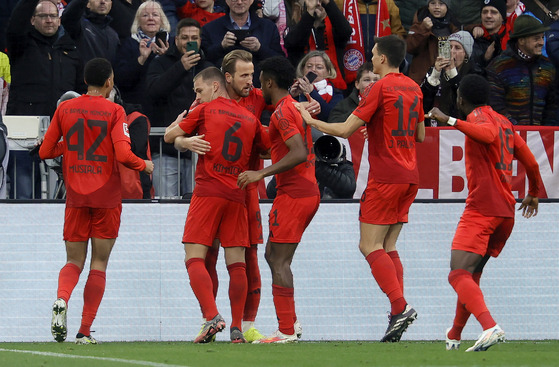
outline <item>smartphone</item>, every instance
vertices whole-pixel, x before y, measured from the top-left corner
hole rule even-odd
[[[156,43],[159,47],[160,45],[161,44],[157,41],[161,40],[163,44],[164,45],[165,45],[168,39],[168,33],[165,31],[160,31],[155,34]]]
[[[439,56],[448,59],[450,59],[451,55],[451,52],[450,41],[446,40],[442,41],[439,41],[438,44],[438,52]]]
[[[309,71],[311,72],[308,72],[305,76],[310,83],[314,83],[312,82],[317,78],[317,74],[313,73],[315,72]]]
[[[198,46],[198,42],[196,41],[188,41],[186,45],[186,52],[190,51],[194,51],[195,53],[199,53]]]
[[[250,30],[244,29],[234,29],[236,30],[231,30],[232,34],[233,32],[237,40],[236,41],[237,45],[239,43],[246,38],[250,36],[251,36]]]

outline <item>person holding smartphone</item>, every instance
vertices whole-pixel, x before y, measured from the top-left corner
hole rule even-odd
[[[148,115],[150,103],[145,92],[147,71],[151,62],[156,56],[165,54],[169,48],[169,40],[170,24],[160,4],[155,1],[146,1],[140,5],[136,13],[131,29],[131,36],[121,41],[121,46],[118,51],[115,69],[115,81],[120,91],[123,100],[131,104],[141,104],[144,113]]]
[[[332,80],[336,79],[337,75],[334,65],[325,51],[314,51],[310,52],[301,59],[296,69],[297,78],[290,89],[291,96],[300,101],[307,101],[309,96],[320,103],[320,110],[310,111],[312,115],[321,120],[327,121],[331,110],[344,98],[342,91],[336,88],[332,84]],[[318,137],[317,131],[313,131],[313,136]]]

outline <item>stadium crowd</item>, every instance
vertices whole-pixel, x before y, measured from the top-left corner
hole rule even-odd
[[[371,151],[371,179],[362,200],[361,237],[360,249],[369,264],[374,278],[391,302],[391,316],[383,342],[397,342],[418,314],[404,299],[403,270],[396,248],[397,238],[417,191],[418,179],[414,145],[425,138],[425,127],[464,126],[477,106],[485,106],[484,113],[512,132],[508,122],[518,125],[558,125],[557,83],[559,15],[559,1],[477,0],[194,0],[153,1],[125,0],[8,0],[1,25],[2,115],[39,115],[64,120],[57,104],[76,105],[58,100],[66,92],[108,97],[113,88],[113,100],[124,107],[132,152],[150,164],[134,166],[138,176],[120,176],[124,186],[140,183],[141,190],[123,198],[192,197],[190,208],[198,217],[188,215],[183,240],[190,283],[203,311],[204,322],[195,342],[210,342],[226,325],[215,305],[216,279],[212,241],[220,235],[231,279],[229,292],[233,314],[231,341],[292,342],[300,338],[301,329],[296,316],[290,263],[303,233],[318,209],[320,197],[351,198],[355,189],[355,176],[343,174],[349,182],[340,189],[336,185],[350,156],[342,142],[366,123],[368,137],[382,146],[384,131],[374,127],[394,123],[393,136],[403,137],[401,143],[407,152],[391,158],[381,149]],[[255,218],[237,222],[217,219],[218,210],[243,210],[250,200],[237,190],[274,175],[277,194],[274,200],[266,259],[273,275],[273,297],[280,328],[267,339],[254,329],[251,335],[242,333],[253,328],[258,302],[243,295],[260,293],[260,280],[244,249],[263,242],[261,231],[250,226],[261,221],[256,198]],[[484,350],[505,337],[483,304],[480,290],[470,273],[480,273],[486,261],[484,248],[466,259],[457,255],[452,265],[451,282],[465,308],[447,336],[452,350],[458,348],[461,329],[472,312],[485,329],[473,350]],[[31,186],[40,160],[24,151],[10,151],[7,171],[9,198],[30,199],[41,188]],[[81,255],[69,281],[68,266],[60,272],[59,297],[53,309],[53,334],[58,341],[66,339],[66,306],[86,258]],[[85,320],[77,337],[83,343],[97,343],[88,333],[104,290],[104,272],[110,248],[97,275],[103,278],[92,292],[95,304],[84,305]],[[101,58],[110,61],[114,75],[107,71],[100,82],[84,82],[84,65]],[[537,164],[529,152],[523,153],[532,170],[531,198],[522,205],[529,218],[537,208]],[[250,162],[252,145],[263,152],[271,147],[271,166]],[[310,146],[325,132],[341,137],[339,146],[334,139],[317,150],[317,165]],[[464,79],[469,87],[487,85],[488,102],[459,89]],[[224,123],[234,115],[253,127],[235,121],[218,132],[208,127],[214,119]],[[383,190],[401,206],[380,211],[387,202],[374,195]],[[51,133],[49,158],[54,157],[58,135]],[[239,182],[219,178],[221,173],[235,171]],[[66,153],[83,148],[83,136],[80,144],[67,142]],[[150,127],[165,128],[165,137],[150,135]],[[503,230],[498,224],[492,229],[507,238],[513,224]],[[481,133],[465,129],[464,133],[478,143]],[[68,241],[85,241],[88,236],[66,235]],[[229,163],[240,159],[246,162],[242,171]],[[465,244],[456,248],[452,250],[473,254]],[[269,141],[262,137],[263,125],[269,126]],[[3,143],[9,132],[0,120]],[[191,152],[200,154],[195,171]],[[256,232],[238,233],[238,226],[247,227]],[[405,113],[409,119],[406,131],[400,118]],[[209,145],[220,149],[223,160],[215,155]],[[212,231],[200,234],[205,222]],[[525,145],[522,140],[514,142],[520,151]],[[505,202],[503,211],[509,216],[510,206]],[[257,278],[253,283],[247,276],[250,272]],[[257,190],[264,199],[265,190]]]
[[[82,68],[92,57],[105,57],[113,64],[119,96],[128,116],[135,112],[143,116],[142,124],[136,124],[132,137],[133,150],[143,158],[152,157],[156,167],[151,178],[141,174],[142,191],[125,198],[190,197],[193,189],[193,166],[190,151],[180,153],[154,133],[147,142],[150,127],[166,127],[195,101],[192,80],[196,73],[210,66],[220,67],[224,55],[235,49],[246,50],[254,56],[253,86],[259,87],[259,63],[268,57],[285,55],[297,71],[297,78],[290,89],[291,95],[300,101],[305,100],[307,92],[319,105],[316,117],[331,122],[330,113],[346,97],[361,99],[365,87],[356,85],[359,67],[369,61],[376,37],[393,34],[407,41],[407,55],[399,70],[419,84],[424,95],[424,111],[438,106],[444,113],[461,114],[455,103],[458,84],[465,75],[478,74],[487,78],[491,86],[491,106],[518,125],[557,125],[556,70],[559,59],[557,43],[559,1],[473,0],[460,1],[446,0],[417,1],[317,0],[177,0],[173,1],[107,0],[11,0],[4,3],[0,23],[0,67],[2,82],[1,106],[2,115],[39,115],[52,117],[59,97],[67,91],[86,92]],[[15,199],[40,198],[39,160],[23,151],[14,150],[5,155],[9,162],[4,167],[8,191],[4,197]],[[261,117],[261,122],[267,126],[270,114],[269,108]],[[429,118],[425,126],[441,126],[445,124]],[[521,14],[520,20],[519,33],[511,35],[515,23]],[[322,134],[313,128],[313,142]],[[351,161],[350,145],[346,142],[347,158]],[[9,133],[2,123],[3,139]],[[260,190],[261,197],[266,197],[265,190]]]

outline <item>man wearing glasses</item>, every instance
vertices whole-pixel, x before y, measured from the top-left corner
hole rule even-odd
[[[7,107],[7,115],[33,115],[52,116],[56,108],[57,101],[62,94],[70,90],[85,92],[85,85],[83,81],[83,68],[74,42],[66,35],[61,35],[58,9],[55,2],[43,0],[20,0],[14,9],[7,28],[7,48],[11,66],[11,73],[12,81],[10,89],[10,96]],[[26,151],[14,151],[10,158],[11,167],[16,159],[17,171],[17,198],[32,198],[32,159]],[[8,172],[13,184],[15,172]],[[39,188],[35,187],[37,195]],[[38,172],[35,177],[39,177]],[[38,185],[39,180],[35,180]]]

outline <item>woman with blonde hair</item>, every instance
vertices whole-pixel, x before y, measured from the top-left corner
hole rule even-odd
[[[301,59],[296,69],[296,80],[290,89],[290,94],[296,99],[300,101],[307,101],[307,94],[320,103],[320,111],[315,111],[314,113],[317,119],[327,121],[331,110],[344,98],[343,93],[339,90],[333,87],[331,80],[335,79],[337,75],[334,65],[327,54],[323,51],[319,51],[315,50],[308,53]]]
[[[117,54],[117,60],[115,70],[115,80],[121,93],[123,100],[128,103],[141,104],[144,109],[143,112],[147,114],[146,108],[152,103],[146,103],[145,82],[147,72],[150,62],[158,55],[165,54],[169,46],[169,42],[170,24],[159,2],[150,0],[141,4],[138,9],[131,27],[131,36],[121,41],[121,46]]]

